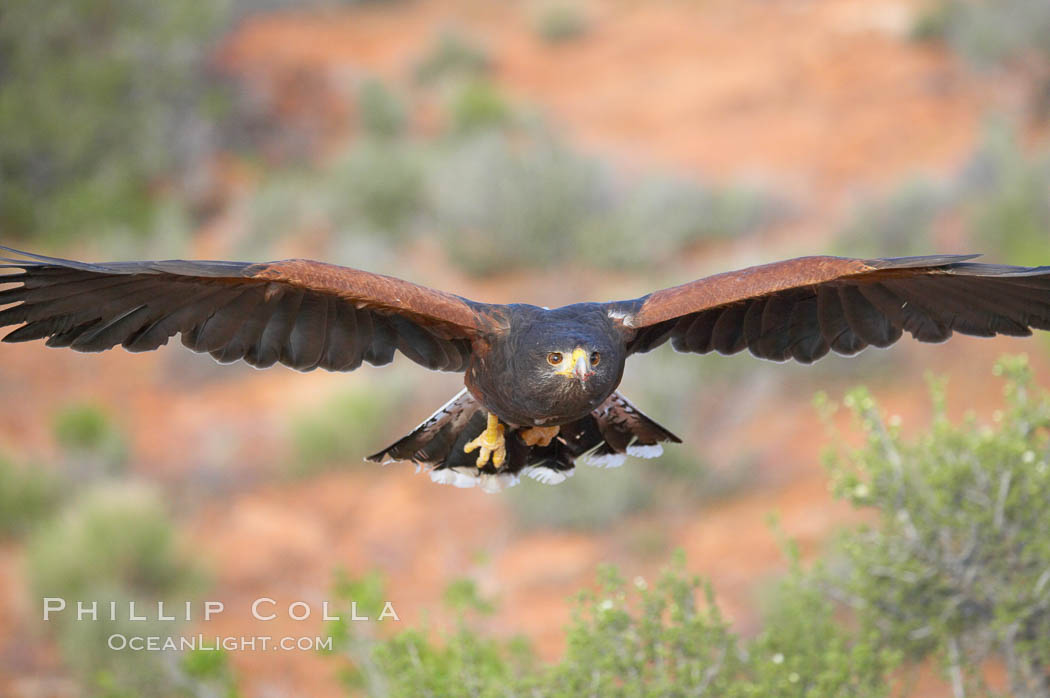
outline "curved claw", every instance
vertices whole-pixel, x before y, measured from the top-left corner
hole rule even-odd
[[[520,437],[525,444],[529,446],[534,446],[547,447],[558,434],[560,430],[560,426],[554,426],[552,427],[530,427],[519,432]]]
[[[484,467],[491,459],[493,466],[498,470],[506,460],[506,453],[504,433],[504,425],[500,424],[497,416],[490,413],[488,417],[487,427],[479,436],[465,445],[463,450],[467,453],[480,449],[476,464],[479,469]]]

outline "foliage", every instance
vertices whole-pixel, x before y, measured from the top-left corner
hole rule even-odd
[[[615,187],[608,197],[612,204],[594,214],[576,234],[574,243],[577,249],[586,250],[587,259],[594,266],[629,269],[636,268],[639,264],[657,267],[672,263],[683,250],[703,241],[736,238],[766,228],[788,216],[792,210],[785,200],[760,186],[746,185],[707,186],[678,177],[656,174],[643,177],[627,186]]]
[[[992,425],[981,425],[971,413],[958,425],[946,418],[943,382],[931,381],[934,406],[932,427],[912,439],[904,439],[899,418],[884,416],[864,388],[851,391],[844,401],[867,439],[857,448],[841,445],[829,453],[828,463],[834,494],[874,513],[871,523],[843,531],[833,548],[810,569],[802,569],[795,546],[788,544],[789,573],[774,587],[760,630],[752,638],[739,637],[721,616],[711,590],[687,572],[680,556],[652,588],[640,577],[630,586],[611,567],[601,570],[598,590],[584,592],[578,598],[563,657],[551,665],[540,665],[521,641],[493,638],[482,632],[480,619],[493,608],[469,580],[456,580],[445,595],[457,618],[454,631],[439,634],[425,627],[404,629],[378,638],[345,623],[336,634],[336,650],[349,660],[352,685],[373,695],[461,695],[465,686],[478,696],[843,696],[915,695],[900,667],[934,659],[944,667],[954,696],[999,696],[983,682],[982,669],[991,658],[1003,660],[1011,696],[1049,696],[1050,576],[1050,509],[1050,396],[1033,387],[1031,372],[1024,357],[1006,357],[996,364],[995,374],[1005,379],[1006,406],[993,415]],[[383,598],[380,581],[372,577],[366,594],[344,582],[338,593]],[[829,417],[836,407],[821,395],[817,403]]]
[[[604,469],[578,463],[574,476],[556,486],[546,485],[523,477],[521,483],[506,492],[508,503],[520,525],[527,529],[539,528],[599,530],[622,520],[624,516],[646,509],[659,499],[660,484],[648,474],[650,462],[631,459],[623,467]],[[601,496],[594,496],[600,490]]]
[[[20,536],[26,533],[53,513],[61,498],[58,481],[50,471],[37,466],[19,466],[0,455],[0,539]]]
[[[426,628],[402,630],[385,639],[363,642],[350,625],[333,634],[336,648],[353,662],[346,676],[350,686],[373,695],[578,696],[667,696],[712,695],[744,698],[772,695],[799,696],[886,696],[885,678],[895,659],[893,654],[873,647],[868,639],[851,633],[835,621],[831,604],[804,583],[798,570],[781,588],[782,605],[755,640],[744,640],[734,634],[718,609],[709,586],[685,571],[684,557],[679,555],[652,588],[640,576],[629,586],[611,566],[600,569],[598,591],[579,594],[568,634],[566,655],[553,666],[539,666],[527,644],[522,639],[500,640],[479,634],[475,615],[461,609],[455,629],[435,640]]]
[[[265,254],[265,248],[293,231],[301,234],[321,232],[333,236],[336,240],[372,237],[386,245],[409,237],[424,209],[426,201],[425,180],[426,151],[410,143],[387,139],[366,138],[357,141],[325,168],[319,170],[283,171],[269,178],[253,195],[250,226],[251,254]]]
[[[936,231],[943,226],[962,228],[976,251],[996,255],[993,261],[1025,265],[1045,263],[1047,246],[1050,241],[1050,155],[1045,151],[1025,152],[1013,127],[1000,120],[991,120],[985,127],[981,140],[963,167],[952,176],[940,179],[913,178],[885,197],[877,197],[859,206],[851,221],[839,232],[836,247],[846,255],[895,256],[914,254],[928,254],[936,248]]]
[[[26,0],[5,2],[0,30],[0,132],[0,228],[11,234],[65,237],[76,231],[91,232],[114,225],[141,230],[152,214],[151,181],[174,167],[186,165],[177,153],[194,153],[193,143],[210,118],[203,62],[224,16],[224,4],[201,0],[173,3],[132,0],[101,5],[93,0],[74,0],[42,4]]]
[[[599,267],[634,268],[672,263],[682,250],[703,241],[745,235],[769,226],[791,213],[786,201],[757,185],[708,186],[682,178],[656,175],[616,180],[606,162],[578,151],[515,109],[490,82],[473,77],[457,82],[448,89],[448,127],[446,135],[430,143],[404,135],[393,95],[376,82],[362,88],[361,105],[367,132],[333,162],[307,170],[280,173],[263,184],[252,198],[247,254],[264,255],[263,247],[291,231],[320,238],[334,246],[343,241],[368,242],[389,249],[415,236],[439,238],[450,261],[472,275],[485,276],[506,268],[547,268],[578,263]]]
[[[449,28],[437,35],[423,57],[416,64],[414,73],[416,82],[422,85],[429,85],[449,81],[480,78],[492,69],[492,61],[485,49],[469,37],[454,29]]]
[[[177,549],[173,527],[157,497],[150,491],[130,486],[114,486],[88,492],[58,518],[39,528],[30,541],[27,552],[34,589],[42,596],[55,596],[69,599],[90,598],[93,590],[117,588],[145,596],[164,597],[173,592],[184,591],[197,578],[193,566]]]
[[[698,241],[747,234],[768,225],[788,213],[785,203],[759,189],[739,187],[711,188],[674,178],[652,177],[636,182],[616,182],[608,166],[600,160],[577,152],[549,133],[541,132],[513,136],[489,132],[470,139],[450,142],[438,151],[440,167],[433,167],[430,190],[435,226],[441,230],[450,259],[474,275],[488,275],[510,266],[545,268],[576,262],[599,267],[657,266],[673,260],[682,249]]]
[[[981,664],[990,657],[1003,658],[1013,695],[1050,696],[1046,666],[1050,666],[1050,615],[1045,611],[1050,601],[1050,510],[1045,506],[1050,496],[1050,398],[1032,386],[1031,372],[1024,357],[1008,357],[996,364],[995,373],[1005,379],[1006,408],[995,413],[992,426],[980,425],[971,413],[957,426],[946,417],[943,383],[933,381],[934,419],[929,432],[912,441],[902,438],[899,419],[882,415],[868,392],[858,388],[845,399],[867,437],[864,447],[828,458],[835,492],[856,506],[875,509],[877,523],[844,536],[839,548],[845,570],[828,576],[837,596],[849,600],[863,626],[878,630],[884,644],[905,651],[913,661],[933,655],[946,667],[957,694],[989,695],[980,675]]]
[[[236,679],[229,660],[229,655],[224,649],[191,650],[185,654],[178,668],[179,676],[176,681],[179,685],[188,689],[188,693],[195,696],[214,696],[218,698],[236,698],[240,695],[236,687]]]
[[[541,10],[535,21],[535,31],[546,42],[556,44],[573,40],[585,35],[589,29],[589,22],[582,9],[576,4],[553,4],[545,7]]]
[[[375,446],[375,435],[382,432],[399,400],[397,395],[389,390],[380,391],[361,388],[339,394],[322,405],[294,418],[291,426],[294,460],[289,466],[289,473],[298,476],[310,475],[337,463],[358,462],[362,452]]]
[[[364,133],[373,138],[393,138],[404,134],[407,122],[407,110],[403,102],[380,81],[371,78],[361,85],[357,93],[357,104],[359,117]]]
[[[94,694],[112,696],[167,696],[173,694],[163,652],[110,651],[106,641],[114,632],[129,635],[167,635],[173,627],[157,620],[131,621],[128,601],[138,601],[140,609],[156,608],[157,601],[166,600],[170,603],[193,590],[200,583],[201,573],[177,547],[173,527],[156,495],[146,489],[125,486],[91,490],[80,497],[64,513],[35,531],[26,548],[33,603],[38,605],[45,596],[66,599],[68,609],[48,622],[57,635],[66,662]],[[98,601],[98,620],[75,621],[77,600]],[[109,620],[109,601],[117,601],[117,620]]]
[[[425,204],[425,179],[420,154],[409,146],[367,140],[358,143],[348,151],[347,155],[336,163],[331,173],[333,178],[332,193],[336,195],[331,205],[334,220],[359,220],[366,226],[396,238],[406,236]]]
[[[1050,5],[1040,0],[937,0],[920,16],[914,29],[917,39],[942,39],[963,56],[981,66],[987,66],[1025,59],[1034,54],[1042,55],[1043,59],[1050,59]]]
[[[66,453],[67,474],[77,481],[82,483],[122,472],[128,457],[126,438],[102,406],[89,403],[74,403],[64,407],[56,413],[53,419],[53,428],[56,440]]]
[[[994,122],[986,128],[983,140],[958,179],[957,196],[967,216],[971,237],[981,248],[997,250],[1005,262],[1027,265],[1045,263],[1047,246],[1050,241],[1050,157],[1045,152],[1028,155],[1022,149],[1014,130],[999,122]]]
[[[486,275],[507,267],[542,267],[566,259],[575,252],[574,233],[581,229],[593,211],[603,209],[607,195],[607,182],[600,164],[592,159],[580,156],[555,139],[542,137],[528,147],[519,147],[507,139],[491,133],[468,141],[447,145],[440,168],[434,168],[430,185],[434,218],[451,259],[471,274]]]
[[[508,125],[513,119],[513,109],[501,93],[491,82],[483,80],[471,80],[457,90],[449,108],[450,116],[449,131],[457,137]]]
[[[887,257],[928,254],[932,246],[932,228],[949,204],[950,193],[946,191],[944,185],[925,179],[914,178],[905,182],[885,197],[862,203],[854,213],[851,220],[839,233],[836,245],[843,253],[853,256]]]

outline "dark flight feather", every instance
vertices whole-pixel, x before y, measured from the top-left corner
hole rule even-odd
[[[433,370],[463,371],[468,363],[473,338],[486,329],[485,305],[386,276],[304,260],[263,263],[177,260],[89,264],[0,248],[26,259],[3,258],[3,267],[17,272],[0,276],[0,296],[0,305],[14,304],[0,311],[0,327],[19,325],[3,339],[8,342],[47,339],[50,346],[66,346],[81,351],[101,351],[120,344],[132,351],[152,351],[179,333],[184,346],[226,363],[242,359],[261,368],[280,362],[298,370],[354,370],[364,361],[377,365],[389,363],[397,351]]]
[[[640,299],[609,304],[622,318],[622,330],[631,353],[647,352],[669,339],[676,351],[735,353],[746,347],[759,358],[811,363],[830,351],[850,356],[868,346],[885,347],[897,341],[906,332],[922,342],[943,342],[955,332],[976,336],[1029,335],[1032,328],[1050,329],[1050,267],[1018,267],[970,262],[976,255],[937,255],[921,257],[867,260],[830,257],[802,258],[725,273],[654,293]],[[705,341],[705,332],[711,327],[711,342]]]

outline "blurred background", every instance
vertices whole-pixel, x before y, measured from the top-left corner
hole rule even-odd
[[[86,260],[178,257],[259,260],[303,256],[399,276],[479,300],[547,305],[628,298],[718,271],[807,254],[863,256],[980,252],[991,262],[1050,264],[1050,6],[1043,0],[187,0],[6,0],[0,12],[0,243]],[[872,518],[831,496],[820,454],[829,439],[810,398],[820,389],[836,398],[861,381],[914,434],[932,421],[923,375],[930,369],[949,377],[946,413],[989,420],[1004,404],[991,364],[1003,352],[1027,351],[1038,383],[1048,376],[1046,337],[1028,340],[955,338],[945,345],[899,345],[801,368],[737,356],[677,356],[668,348],[631,360],[622,389],[639,407],[685,439],[659,459],[604,472],[586,467],[557,488],[529,481],[497,496],[435,485],[406,463],[381,467],[360,461],[415,426],[459,389],[462,376],[430,373],[406,360],[342,375],[220,365],[174,344],[155,353],[83,355],[34,343],[0,349],[0,695],[165,695],[336,696],[368,689],[342,680],[353,653],[233,652],[215,659],[109,652],[110,624],[41,623],[41,597],[221,599],[229,611],[206,627],[208,635],[323,635],[321,620],[258,622],[242,609],[259,596],[320,604],[343,579],[379,579],[406,626],[455,627],[446,592],[463,584],[491,602],[480,629],[500,641],[521,635],[543,662],[562,656],[574,591],[592,586],[599,563],[614,562],[627,579],[654,574],[681,548],[691,571],[710,580],[722,612],[744,638],[763,628],[762,601],[790,566],[768,515],[808,560],[820,555],[838,527]],[[923,695],[952,695],[953,681],[930,670]]]

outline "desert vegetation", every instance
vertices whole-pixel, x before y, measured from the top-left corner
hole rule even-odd
[[[381,468],[361,459],[404,434],[462,387],[460,376],[430,374],[408,363],[332,376],[219,365],[174,346],[154,354],[85,356],[31,345],[0,346],[0,691],[4,695],[108,696],[357,695],[570,695],[1047,696],[1046,569],[1046,343],[1041,339],[898,346],[810,367],[761,363],[750,356],[677,356],[667,349],[631,361],[623,393],[685,440],[654,461],[631,460],[615,471],[584,467],[557,488],[528,480],[496,497],[435,486],[405,463]],[[1047,14],[1041,2],[956,0],[886,6],[830,0],[806,4],[554,2],[482,6],[457,0],[245,0],[165,6],[73,0],[45,6],[14,0],[0,26],[0,245],[86,259],[312,257],[412,279],[480,300],[547,304],[632,297],[724,269],[824,251],[853,256],[980,252],[991,262],[1048,264],[1050,161],[1046,144]],[[231,609],[264,595],[398,603],[400,624],[271,625],[231,619],[222,632],[333,635],[334,652],[119,653],[104,647],[121,623],[38,622],[41,596],[82,594],[125,602],[225,598]],[[1006,357],[990,372],[995,355],[1026,350],[1031,362]],[[198,626],[181,622],[160,631],[192,634]]]

